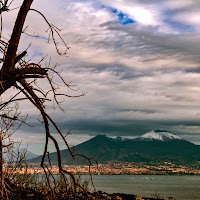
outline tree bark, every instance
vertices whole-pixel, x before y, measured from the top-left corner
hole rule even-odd
[[[0,132],[0,199],[3,199],[3,149],[2,140],[2,136]]]
[[[17,18],[15,22],[15,26],[14,26],[13,30],[6,54],[4,63],[1,70],[1,75],[4,76],[8,75],[9,72],[14,70],[15,60],[20,38],[25,20],[28,12],[33,1],[34,0],[24,0],[22,5],[19,11]]]

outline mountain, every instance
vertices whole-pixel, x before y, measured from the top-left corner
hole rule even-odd
[[[108,137],[105,135],[99,135],[89,140],[74,147],[75,149],[75,153],[84,155],[90,158],[99,159],[97,163],[104,163],[108,161],[131,162],[149,162],[172,161],[181,163],[186,162],[184,163],[200,161],[200,146],[194,144],[188,141],[182,139],[174,134],[164,130],[156,130],[147,133],[140,137],[133,139],[122,139],[121,137],[113,138]],[[74,162],[67,149],[61,151],[62,160],[67,164],[78,164],[83,163],[83,159],[81,157]],[[57,158],[57,154],[55,152],[49,154],[51,160],[56,162]],[[41,156],[31,160],[31,162],[41,162]]]
[[[181,138],[180,137],[175,135],[175,134],[168,132],[170,131],[162,130],[157,130],[149,132],[138,138],[139,139],[148,141],[153,140],[167,141],[176,140],[181,140]]]
[[[37,157],[38,157],[38,155],[31,153],[33,152],[27,151],[26,154],[26,159],[28,160],[29,159],[33,159]]]
[[[18,154],[18,150],[19,152],[23,157],[24,153],[25,153],[26,160],[33,159],[38,157],[38,155],[31,153],[33,152],[28,151],[24,148],[20,148],[19,151],[16,147],[16,150],[14,147],[14,151],[11,153],[9,152],[5,152],[3,155],[5,162],[8,162],[10,160],[16,161],[18,156],[19,156]],[[11,155],[12,154],[12,157]]]

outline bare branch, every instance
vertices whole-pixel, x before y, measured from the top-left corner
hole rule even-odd
[[[50,32],[49,33],[51,36],[55,46],[58,54],[60,55],[64,55],[68,52],[67,51],[69,48],[59,33],[60,30],[54,25],[49,23],[49,22],[45,16],[39,11],[35,9],[29,9],[36,12],[40,14],[46,22],[48,24]],[[61,40],[64,45],[66,47],[66,51],[65,49],[64,53],[61,53],[59,50],[58,45],[56,41],[54,36],[54,32],[56,33]]]
[[[1,74],[6,76],[8,71],[12,71],[14,70],[14,66],[16,55],[17,50],[21,34],[24,23],[28,12],[33,1],[34,0],[25,0],[27,1],[23,1],[23,3],[18,14],[13,30],[6,54],[5,60],[1,70]]]

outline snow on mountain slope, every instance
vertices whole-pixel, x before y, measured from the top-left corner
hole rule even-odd
[[[140,139],[145,140],[158,140],[162,141],[177,140],[181,140],[181,138],[179,136],[175,135],[174,134],[164,130],[154,130],[156,131],[151,131],[141,136]]]

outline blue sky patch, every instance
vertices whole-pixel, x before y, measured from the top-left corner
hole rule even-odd
[[[100,7],[105,8],[109,11],[111,12],[116,16],[117,16],[118,19],[120,23],[124,25],[129,24],[137,22],[136,21],[132,19],[126,14],[119,10],[108,6],[103,5]]]
[[[116,9],[111,9],[113,13],[117,16],[119,21],[124,25],[132,23],[133,23],[137,22],[133,20],[134,19],[128,18],[130,17],[126,14]]]

